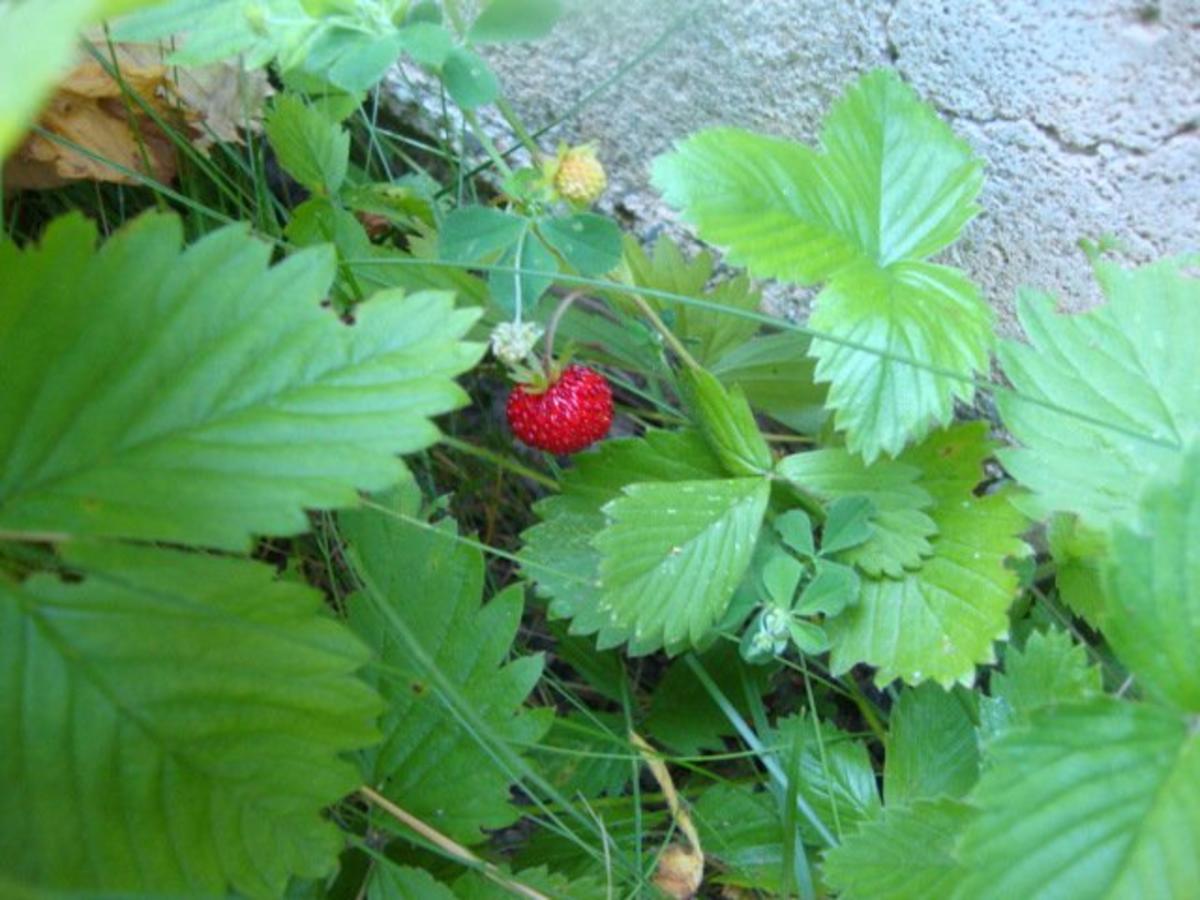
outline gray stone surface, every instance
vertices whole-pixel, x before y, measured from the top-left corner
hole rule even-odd
[[[568,0],[569,12],[551,38],[535,45],[507,47],[491,54],[508,94],[526,122],[534,126],[555,120],[575,101],[667,29],[671,32],[657,53],[554,133],[571,141],[595,140],[611,176],[610,208],[647,236],[673,218],[649,186],[649,162],[677,139],[707,125],[730,124],[812,142],[827,106],[865,69],[891,64],[970,141],[989,167],[983,210],[948,259],[976,277],[1010,333],[1016,287],[1025,284],[1056,292],[1067,308],[1082,309],[1098,299],[1077,239],[1109,233],[1121,239],[1136,260],[1200,247],[1200,0],[947,0],[938,3],[915,0],[717,0],[693,5],[655,0]]]

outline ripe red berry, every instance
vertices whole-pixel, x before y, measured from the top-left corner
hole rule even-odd
[[[613,416],[612,392],[605,378],[594,370],[576,364],[567,367],[558,378],[542,391],[526,385],[517,385],[509,395],[506,405],[507,420],[515,435],[527,445],[561,455],[575,453],[603,438],[610,428]]]

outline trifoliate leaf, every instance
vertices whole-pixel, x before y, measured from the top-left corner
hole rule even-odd
[[[1101,699],[1036,712],[1029,725],[1006,733],[988,749],[989,763],[970,801],[982,810],[963,836],[959,851],[966,873],[956,896],[965,900],[1008,900],[1017,896],[1031,900],[1069,895],[1074,900],[1134,900],[1190,896],[1200,879],[1200,740],[1193,722],[1174,711],[1154,706]]]
[[[993,642],[1006,636],[1008,629],[1007,611],[1018,590],[1018,575],[1004,563],[1008,558],[1024,554],[1025,546],[1018,537],[1026,522],[1002,491],[977,498],[973,492],[982,474],[982,462],[990,452],[985,423],[973,423],[937,433],[897,460],[922,472],[918,485],[934,499],[929,512],[938,532],[930,542],[933,552],[918,568],[896,579],[863,577],[859,602],[827,624],[833,646],[831,665],[837,674],[863,662],[877,667],[876,682],[882,685],[898,677],[913,684],[929,679],[948,687],[956,681],[970,686],[976,664],[993,662]]]
[[[265,121],[265,131],[279,163],[298,182],[310,191],[327,195],[335,195],[345,178],[348,162],[350,133],[332,122],[318,110],[305,104],[298,96],[283,93],[277,97]]]
[[[712,255],[703,251],[689,261],[669,238],[661,235],[648,255],[632,236],[626,236],[624,244],[625,261],[628,269],[628,282],[635,286],[678,295],[702,302],[707,306],[692,305],[646,294],[645,300],[662,313],[670,322],[673,331],[702,365],[709,366],[748,341],[759,329],[760,323],[749,318],[737,315],[736,311],[757,312],[761,303],[761,294],[754,290],[748,278],[740,277],[722,281],[709,288],[714,275],[715,264]],[[620,302],[621,294],[614,292],[613,296]]]
[[[869,498],[862,495],[851,495],[832,500],[826,510],[826,519],[822,528],[821,555],[831,555],[860,546],[870,539],[876,529],[872,520],[876,517],[877,512],[874,502]]]
[[[575,456],[575,467],[564,475],[559,494],[540,501],[533,508],[543,521],[523,532],[524,546],[521,555],[524,573],[537,584],[540,595],[553,599],[549,610],[553,616],[572,619],[572,634],[598,633],[600,648],[617,646],[629,637],[629,632],[613,625],[609,616],[600,610],[598,585],[601,555],[591,541],[607,524],[601,507],[620,496],[622,487],[640,481],[680,481],[720,477],[722,470],[700,433],[650,431],[642,438],[605,441],[595,451]]]
[[[1018,393],[998,393],[996,403],[1006,426],[1022,446],[998,453],[1009,472],[1037,495],[1041,512],[1062,511],[1078,513],[1085,524],[1101,528],[1133,517],[1143,485],[1156,473],[1172,471],[1190,440],[1200,433],[1200,378],[1196,376],[1195,351],[1200,344],[1200,279],[1183,274],[1181,262],[1168,260],[1133,270],[1106,263],[1097,264],[1096,273],[1108,304],[1085,314],[1056,315],[1052,298],[1027,292],[1021,299],[1017,309],[1029,343],[1005,342],[998,351],[1004,371]]]
[[[955,840],[975,813],[969,805],[949,798],[918,801],[909,806],[887,806],[881,819],[865,823],[838,847],[829,851],[825,857],[824,878],[843,900],[929,900],[951,896],[963,873],[954,856]]]
[[[1032,633],[1022,649],[1009,645],[1005,655],[1003,672],[992,673],[989,697],[981,698],[981,716],[986,724],[988,733],[994,734],[1014,725],[1027,723],[1034,712],[1048,706],[1086,700],[1100,695],[1102,688],[1101,671],[1089,663],[1085,647],[1075,643],[1067,632],[1058,630]]]
[[[538,301],[552,284],[554,275],[559,269],[558,261],[537,235],[531,224],[528,223],[515,242],[498,261],[500,266],[511,271],[496,269],[489,272],[487,280],[493,299],[506,318],[515,317],[518,308],[525,317],[532,317]]]
[[[482,348],[459,341],[478,313],[455,310],[449,294],[379,293],[356,308],[357,325],[348,328],[319,304],[333,278],[333,256],[322,250],[304,251],[270,267],[271,248],[237,227],[221,229],[180,253],[182,230],[178,218],[150,213],[129,224],[94,253],[95,229],[76,216],[57,221],[36,250],[0,249],[0,358],[5,360],[4,390],[0,395],[0,530],[67,536],[99,535],[243,549],[253,533],[288,534],[307,529],[306,508],[354,505],[359,489],[375,490],[396,482],[403,470],[394,454],[421,449],[438,437],[428,417],[460,406],[467,397],[450,379],[473,364]]]
[[[523,217],[486,206],[462,206],[447,215],[438,234],[438,249],[440,258],[450,261],[466,263],[487,262],[512,247],[526,233],[529,222]]]
[[[820,614],[830,617],[838,615],[848,606],[857,601],[860,588],[860,579],[852,568],[818,558],[814,563],[814,577],[805,587],[797,601],[794,610],[797,614],[804,615]]]
[[[773,527],[784,543],[797,553],[804,557],[814,557],[816,552],[811,520],[807,514],[802,509],[793,509],[776,517],[773,523]]]
[[[290,876],[319,877],[332,871],[343,841],[320,812],[359,784],[356,771],[337,756],[378,739],[372,723],[380,708],[378,698],[352,674],[368,660],[366,649],[346,630],[322,613],[319,593],[276,578],[273,568],[243,560],[116,544],[103,546],[73,541],[65,546],[67,561],[83,578],[71,582],[43,572],[18,585],[0,581],[0,712],[8,725],[0,735],[0,855],[7,875],[39,888],[119,895],[226,896],[231,890],[252,897],[280,896]]]
[[[825,448],[786,457],[777,464],[778,473],[809,494],[827,502],[849,497],[865,497],[876,507],[869,519],[875,530],[866,541],[834,555],[835,560],[856,566],[867,575],[900,577],[906,569],[916,569],[932,551],[930,540],[938,531],[928,512],[933,502],[929,492],[919,484],[920,470],[913,465],[891,460],[880,460],[868,466],[858,457],[841,448]]]
[[[978,738],[970,715],[974,704],[973,696],[959,688],[947,691],[934,684],[927,683],[918,687],[904,690],[892,710],[885,753],[884,796],[889,806],[940,796],[961,797],[976,783],[979,770]]]
[[[592,213],[577,213],[566,217],[542,219],[538,227],[541,235],[549,245],[560,253],[568,263],[584,275],[602,275],[614,269],[621,262],[622,242],[620,229],[612,219]]]
[[[770,493],[768,479],[748,477],[732,479],[637,483],[623,488],[623,495],[603,506],[608,525],[592,541],[601,556],[599,575],[599,608],[617,629],[630,633],[630,652],[643,653],[663,647],[676,651],[701,644],[724,613],[749,564]]]
[[[500,88],[497,78],[485,60],[474,52],[464,47],[457,47],[448,52],[441,71],[443,83],[447,91],[456,103],[464,110],[471,110],[490,103],[499,96]]]
[[[425,527],[379,510],[344,513],[339,522],[349,545],[347,552],[364,583],[364,590],[349,601],[351,627],[373,648],[382,666],[371,678],[389,705],[382,721],[385,741],[368,755],[366,779],[413,814],[461,843],[477,843],[487,836],[480,830],[505,827],[518,819],[520,813],[510,802],[511,777],[482,742],[489,739],[530,745],[543,735],[551,722],[544,711],[532,713],[521,706],[542,673],[541,656],[522,657],[506,663],[522,612],[522,587],[512,586],[481,607],[484,573],[482,553],[458,541],[453,523]],[[460,724],[440,693],[438,672],[478,714],[490,732],[478,735]],[[410,637],[429,659],[432,670],[419,663],[408,643]],[[408,634],[401,633],[392,618],[399,621]]]
[[[1195,444],[1185,456],[1177,478],[1154,481],[1142,499],[1136,524],[1117,527],[1105,573],[1109,590],[1100,625],[1119,659],[1128,667],[1144,691],[1156,699],[1192,713],[1200,713],[1200,507],[1200,444]]]
[[[982,184],[981,167],[966,145],[892,73],[881,70],[866,75],[829,114],[822,136],[823,154],[791,142],[726,128],[701,131],[655,162],[654,181],[669,203],[683,210],[703,238],[728,249],[729,258],[757,275],[826,286],[817,299],[810,325],[831,338],[812,342],[819,380],[830,382],[829,402],[851,450],[871,460],[883,452],[895,455],[910,441],[951,420],[955,399],[969,401],[975,391],[971,379],[987,367],[992,315],[973,284],[960,271],[922,261],[951,244],[978,209],[973,201]]]

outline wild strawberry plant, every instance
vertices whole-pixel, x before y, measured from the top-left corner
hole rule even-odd
[[[1200,880],[1200,384],[1192,354],[1200,338],[1200,286],[1187,258],[1128,268],[1090,247],[1106,304],[1076,316],[1033,292],[1018,301],[1025,340],[996,342],[990,309],[967,273],[935,261],[976,215],[983,164],[893,72],[873,71],[845,89],[814,146],[723,127],[690,136],[653,163],[654,182],[692,230],[746,273],[716,275],[714,255],[686,252],[666,237],[646,249],[603,213],[603,147],[541,146],[503,100],[485,45],[545,35],[559,11],[552,0],[495,0],[478,10],[454,3],[175,0],[114,24],[114,40],[188,33],[171,61],[188,66],[239,54],[282,84],[265,115],[265,133],[201,156],[179,134],[180,184],[10,196],[0,254],[0,776],[0,887],[15,896],[609,897],[718,895],[871,898],[1186,897]],[[399,58],[438,79],[458,113],[430,143],[408,139],[365,94]],[[47,78],[36,66],[0,77],[0,142],[9,151]],[[27,5],[1,6],[55,57],[80,23],[136,5],[95,3],[52,23]],[[820,288],[805,326],[763,313],[752,275]],[[513,138],[485,129],[476,111],[494,103]],[[999,422],[984,421],[967,406],[982,392],[994,396]],[[0,29],[0,67],[18,63],[11,30]]]

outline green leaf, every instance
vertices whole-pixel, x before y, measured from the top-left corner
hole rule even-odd
[[[814,435],[819,432],[827,417],[825,388],[815,382],[814,373],[815,364],[807,355],[810,345],[808,337],[793,331],[755,337],[735,346],[710,365],[710,370],[724,385],[741,387],[753,408],[802,434]]]
[[[399,619],[442,676],[455,686],[488,726],[486,739],[529,745],[542,738],[550,724],[547,711],[529,712],[522,705],[543,671],[542,656],[527,656],[506,663],[519,624],[524,599],[519,584],[503,591],[481,607],[485,565],[479,550],[459,542],[452,521],[431,528],[376,509],[343,513],[339,519],[353,565],[364,583],[364,591],[349,600],[351,626],[371,646],[382,666],[371,678],[389,705],[381,723],[385,741],[368,755],[366,778],[411,813],[459,842],[470,844],[486,839],[483,829],[504,828],[519,819],[520,811],[510,803],[510,778],[478,735],[464,727],[447,707],[432,673],[421,666],[383,608]]]
[[[35,118],[41,105],[52,92],[56,81],[68,71],[77,47],[78,32],[85,26],[103,17],[154,4],[157,0],[38,0],[38,2],[0,2],[0,160],[7,157]]]
[[[630,632],[630,652],[643,653],[662,647],[675,651],[700,645],[723,614],[750,561],[770,492],[770,482],[764,478],[739,478],[733,479],[631,484],[623,489],[623,495],[602,508],[610,524],[593,540],[601,555],[599,607],[618,629]]]
[[[954,856],[954,841],[973,816],[973,810],[965,804],[949,798],[914,802],[911,806],[888,806],[881,819],[865,823],[838,847],[829,851],[825,857],[824,878],[843,900],[929,900],[951,896],[963,873]]]
[[[971,799],[982,811],[964,833],[959,853],[967,871],[957,896],[977,900],[1062,897],[1067,890],[1073,900],[1187,897],[1200,882],[1200,742],[1194,724],[1176,712],[1152,706],[1101,699],[1036,713],[1028,726],[1005,733],[988,751],[989,763]]]
[[[992,337],[992,314],[974,286],[960,271],[922,261],[951,244],[978,209],[973,201],[982,183],[981,167],[966,145],[892,73],[881,69],[864,76],[829,114],[821,137],[824,153],[787,141],[722,127],[696,134],[656,161],[653,182],[705,239],[727,248],[730,262],[747,266],[754,275],[827,286],[817,298],[810,324],[831,338],[812,342],[817,378],[830,383],[828,402],[851,450],[871,461],[883,451],[894,456],[910,441],[951,420],[955,400],[970,401],[975,390],[971,378],[986,369]]]
[[[1004,342],[998,355],[1006,375],[1018,393],[998,392],[997,405],[1005,425],[1022,446],[998,454],[1009,472],[1037,495],[1041,512],[1066,511],[1077,513],[1086,525],[1106,529],[1111,523],[1134,518],[1142,488],[1153,475],[1173,471],[1190,440],[1200,433],[1200,381],[1195,372],[1195,348],[1200,345],[1200,279],[1185,275],[1181,261],[1169,260],[1132,270],[1101,262],[1094,268],[1108,304],[1082,315],[1057,315],[1051,297],[1026,292],[1019,301],[1018,312],[1029,343]]]
[[[331,24],[318,31],[308,45],[303,59],[296,62],[307,72],[315,74],[332,85],[352,93],[366,91],[383,79],[387,72],[400,56],[404,43],[400,33],[389,29],[386,33],[372,34],[359,27],[344,27]]]
[[[1077,615],[1084,619],[1094,628],[1099,628],[1100,616],[1104,606],[1103,562],[1108,552],[1107,534],[1081,524],[1073,514],[1055,514],[1049,521],[1047,529],[1047,542],[1055,567],[1055,587],[1061,600]]]
[[[720,477],[723,472],[699,432],[667,432],[650,430],[644,437],[604,441],[595,451],[577,455],[574,467],[563,476],[560,493],[537,502],[533,509],[543,521],[523,532],[522,567],[526,575],[537,582],[539,594],[552,600],[550,611],[553,617],[572,618],[571,634],[599,633],[598,645],[602,648],[618,645],[630,637],[629,631],[616,625],[600,607],[599,576],[601,556],[592,541],[608,522],[601,507],[620,496],[623,487],[641,481],[685,481]]]
[[[875,504],[870,498],[860,495],[851,495],[837,498],[831,501],[826,511],[826,520],[822,529],[821,555],[834,554],[860,546],[870,539],[875,530],[872,520],[876,514]]]
[[[559,267],[558,261],[537,235],[531,224],[527,223],[525,228],[515,243],[500,260],[500,266],[512,268],[516,271],[491,271],[488,276],[488,283],[493,299],[505,316],[511,318],[519,308],[527,315],[532,315],[540,299],[552,284]]]
[[[946,691],[934,684],[927,683],[916,688],[904,690],[892,710],[885,755],[884,796],[889,806],[943,796],[962,798],[977,781],[980,762],[976,730],[971,718],[972,696],[958,688]]]
[[[857,823],[877,817],[881,810],[875,774],[866,745],[826,722],[819,723],[820,741],[811,716],[793,715],[779,720],[764,739],[776,749],[782,769],[788,771],[790,754],[799,753],[798,792],[834,834],[850,831]],[[824,844],[807,820],[801,816],[797,825],[807,842],[819,847]]]
[[[6,727],[0,734],[0,780],[6,800],[0,811],[0,853],[7,875],[36,887],[110,894],[279,896],[290,876],[318,877],[332,872],[343,841],[320,811],[357,787],[357,773],[337,756],[378,739],[372,723],[380,707],[378,698],[352,674],[367,660],[366,650],[349,632],[323,614],[320,593],[276,578],[272,567],[236,559],[141,547],[70,542],[65,560],[84,577],[73,582],[42,572],[17,585],[0,581],[0,709]]]
[[[455,310],[448,294],[382,292],[356,308],[357,326],[347,327],[321,305],[333,273],[331,253],[305,250],[270,268],[271,248],[236,226],[219,230],[180,253],[181,225],[175,216],[148,214],[127,225],[94,253],[95,230],[77,216],[53,223],[39,249],[0,251],[0,358],[5,360],[5,389],[0,396],[0,531],[107,536],[244,549],[254,533],[289,534],[307,529],[306,508],[353,505],[360,490],[378,490],[396,482],[404,469],[394,455],[424,448],[439,435],[427,417],[461,406],[467,397],[450,378],[473,365],[482,348],[459,341],[478,314]]]
[[[867,575],[901,577],[906,569],[917,569],[932,552],[931,538],[937,534],[937,527],[928,512],[933,500],[928,491],[918,483],[922,472],[912,464],[884,459],[867,466],[858,457],[840,448],[825,448],[786,457],[776,465],[778,473],[808,493],[826,502],[851,497],[865,497],[876,507],[871,517],[874,532],[864,543],[834,554],[835,560],[854,565]]]
[[[520,216],[484,206],[462,206],[447,215],[443,222],[438,235],[438,250],[441,258],[450,261],[469,263],[489,261],[510,248],[527,233],[528,220]]]
[[[773,523],[774,528],[784,543],[797,553],[804,557],[815,557],[816,553],[811,520],[807,514],[801,509],[793,509],[776,517]]]
[[[538,226],[539,233],[551,247],[559,252],[567,262],[585,276],[605,274],[615,268],[621,261],[622,246],[620,229],[612,219],[592,213],[578,213],[567,217],[542,219]]]
[[[856,602],[860,588],[860,581],[854,570],[836,563],[831,563],[825,560],[815,560],[815,576],[806,586],[796,604],[794,612],[800,615],[811,615],[820,614],[830,617],[837,616],[848,606]]]
[[[371,870],[367,895],[373,900],[457,900],[456,895],[445,885],[438,881],[428,872],[423,869],[397,865],[389,861],[384,863],[377,863]]]
[[[627,730],[623,714],[587,711],[572,712],[556,717],[550,730],[533,754],[540,771],[553,786],[566,796],[581,796],[592,799],[608,794],[616,797],[624,790],[631,777],[631,760],[635,754],[624,735]]]
[[[727,279],[709,287],[715,273],[715,264],[712,255],[703,251],[689,261],[669,238],[661,235],[654,245],[652,255],[647,255],[634,236],[626,235],[624,243],[625,271],[621,280],[633,286],[680,295],[713,306],[709,309],[647,294],[644,299],[671,321],[672,330],[702,365],[710,366],[748,341],[760,328],[758,321],[736,314],[738,310],[757,313],[761,303],[761,295],[746,277]],[[794,357],[802,360],[807,348],[807,343]],[[625,295],[614,292],[613,296],[621,303]]]
[[[449,51],[442,66],[442,78],[447,91],[455,102],[464,110],[471,110],[490,103],[500,95],[499,82],[489,66],[479,55],[464,47],[456,47]]]
[[[1066,631],[1052,630],[1045,632],[1033,632],[1022,649],[1010,645],[1005,654],[1004,671],[993,673],[990,683],[990,697],[980,700],[990,733],[996,733],[1014,725],[1027,723],[1032,713],[1047,706],[1091,699],[1101,694],[1101,670],[1089,664],[1085,646],[1075,643]]]
[[[803,571],[801,564],[792,556],[785,554],[779,554],[772,557],[763,567],[761,576],[767,595],[774,604],[786,610],[791,608]]]
[[[475,20],[468,33],[469,40],[479,43],[511,42],[536,40],[550,34],[562,11],[559,0],[491,0]]]
[[[769,471],[773,460],[768,446],[740,389],[726,390],[713,375],[702,369],[687,369],[681,376],[681,384],[692,414],[716,455],[730,474],[738,476],[753,476]]]
[[[938,532],[931,542],[933,552],[916,571],[906,572],[899,578],[862,578],[859,602],[827,624],[833,644],[831,667],[838,674],[864,662],[877,667],[876,682],[882,685],[897,677],[914,684],[929,678],[947,687],[957,681],[969,686],[973,680],[975,665],[994,661],[993,642],[1007,636],[1008,628],[1007,610],[1018,591],[1018,574],[1006,565],[1006,559],[1024,554],[1026,548],[1019,538],[1026,522],[1002,491],[977,498],[973,492],[982,474],[982,462],[990,453],[985,423],[978,422],[937,433],[899,459],[900,464],[916,467],[922,474],[917,484],[934,499],[929,512]]]
[[[518,883],[539,892],[542,896],[567,900],[607,900],[612,895],[595,878],[584,876],[573,880],[562,874],[550,871],[545,865],[534,868],[527,868],[510,875],[506,869],[501,868],[500,873],[513,879]],[[513,891],[484,876],[477,871],[462,874],[454,883],[454,896],[460,900],[510,900],[514,895]],[[426,900],[422,897],[413,900]]]
[[[430,22],[418,22],[400,29],[397,33],[402,50],[419,64],[440,69],[454,45],[453,35],[442,25]]]
[[[1134,525],[1117,527],[1105,571],[1109,596],[1100,623],[1114,651],[1149,696],[1189,712],[1200,713],[1200,554],[1200,444],[1195,444],[1184,458],[1177,478],[1155,480],[1142,498],[1139,515]]]
[[[783,830],[778,803],[771,793],[729,783],[717,785],[705,791],[693,806],[692,813],[706,856],[718,859],[726,871],[722,876],[722,881],[775,893],[781,891],[784,856],[781,838]]]
[[[721,751],[724,747],[724,738],[736,733],[729,719],[682,659],[670,663],[651,695],[650,709],[641,729],[655,740],[680,755],[695,756],[708,751]],[[769,677],[760,667],[747,667],[740,659],[736,645],[720,642],[699,656],[700,663],[740,714],[749,715],[749,705],[745,685],[752,685],[756,694],[766,693]]]

